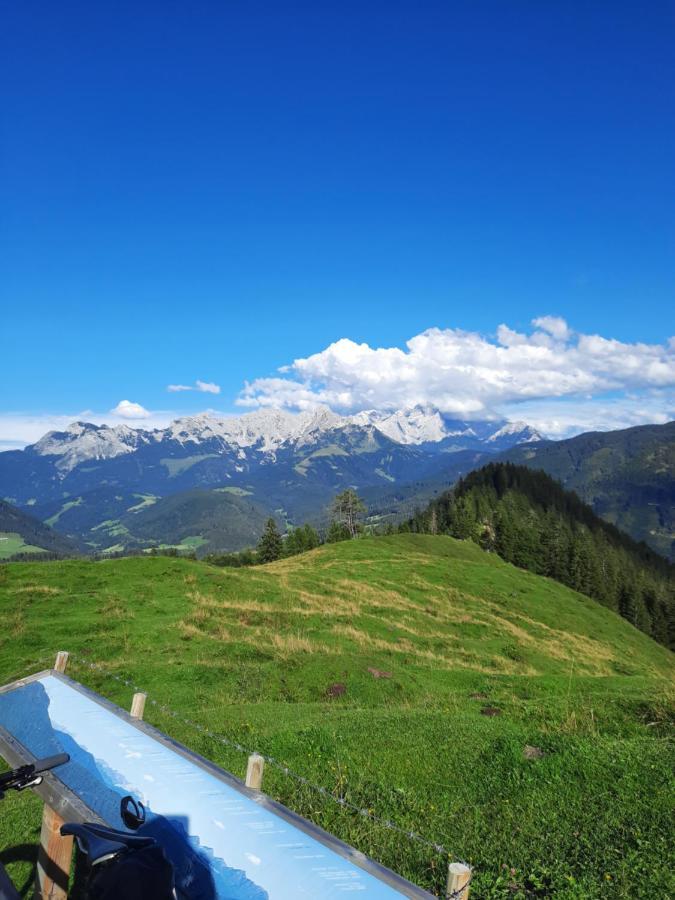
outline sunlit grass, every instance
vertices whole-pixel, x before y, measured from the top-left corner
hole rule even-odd
[[[554,582],[523,572],[470,544],[443,537],[404,535],[334,545],[267,566],[251,569],[218,569],[181,559],[153,558],[12,565],[0,567],[0,608],[7,626],[0,636],[0,671],[3,683],[49,664],[58,648],[74,653],[70,674],[127,708],[132,690],[77,662],[84,655],[102,664],[106,672],[126,675],[171,709],[249,748],[263,751],[332,793],[425,836],[476,866],[472,897],[667,897],[671,892],[668,847],[672,753],[670,744],[672,655],[615,614]],[[388,830],[359,819],[320,794],[268,767],[263,785],[269,793],[402,874],[440,894],[446,860]],[[163,730],[242,777],[247,758],[148,705],[146,717]],[[20,796],[0,821],[4,847],[33,840],[37,805]],[[544,751],[540,759],[525,758],[526,744]],[[483,715],[485,706],[501,714]]]

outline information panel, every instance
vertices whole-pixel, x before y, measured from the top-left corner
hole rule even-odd
[[[137,833],[155,836],[175,866],[177,887],[192,900],[296,900],[302,898],[343,900],[349,894],[380,900],[405,897],[430,898],[428,893],[396,876],[261,794],[248,791],[237,779],[203,760],[165,736],[67,678],[46,672],[0,691],[0,724],[36,758],[66,752],[71,760],[53,774],[112,827],[125,829],[120,817],[120,799],[128,793],[145,803],[148,820]]]

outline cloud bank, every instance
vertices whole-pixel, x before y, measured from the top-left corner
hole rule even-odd
[[[563,318],[548,315],[535,318],[527,331],[517,331],[502,323],[492,337],[455,329],[431,328],[411,338],[404,347],[373,347],[344,338],[308,357],[295,360],[272,377],[259,378],[245,385],[236,402],[239,407],[308,409],[324,403],[342,414],[366,409],[391,410],[427,403],[460,418],[504,417],[528,422],[549,438],[563,438],[583,431],[615,429],[648,423],[662,423],[675,419],[675,337],[660,344],[632,343],[575,332]],[[62,430],[75,420],[158,429],[181,415],[195,414],[194,410],[149,410],[137,402],[123,400],[107,413],[84,410],[69,414],[46,412],[41,414],[0,412],[0,450],[18,448],[35,442],[49,430]],[[168,385],[169,392],[194,391],[219,395],[220,385],[198,380],[192,385]],[[212,415],[224,414],[210,409]]]
[[[574,431],[574,408],[586,411],[580,418],[587,421],[601,398],[607,419],[613,410],[618,416],[612,427],[622,427],[630,409],[634,418],[641,404],[649,408],[649,422],[657,415],[664,421],[672,414],[675,383],[675,337],[662,344],[628,343],[600,336],[575,333],[564,319],[550,315],[534,319],[529,332],[519,332],[502,323],[493,338],[457,329],[431,328],[409,339],[404,347],[373,347],[344,338],[308,357],[297,359],[274,377],[260,378],[246,384],[237,401],[240,406],[308,409],[321,403],[343,412],[365,409],[391,410],[428,403],[449,414],[469,418],[513,414],[526,419],[526,407],[540,421],[549,420],[546,433],[560,435]],[[556,421],[554,404],[575,399],[577,404],[566,404]]]

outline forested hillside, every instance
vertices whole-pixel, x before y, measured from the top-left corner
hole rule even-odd
[[[457,538],[473,540],[485,549],[496,552],[508,562],[554,579],[592,597],[619,614],[661,643],[674,646],[675,567],[644,545],[638,543],[601,519],[572,492],[566,491],[546,473],[507,463],[495,463],[470,474],[403,525],[402,530],[430,533],[447,533]]]
[[[601,517],[629,534],[637,540],[643,540],[659,553],[675,562],[675,421],[662,425],[648,425],[615,431],[586,433],[563,441],[537,443],[505,452],[501,459],[545,471],[569,490],[574,490]]]
[[[46,557],[48,553],[57,556],[72,556],[78,552],[78,546],[65,536],[59,534],[46,524],[0,499],[0,559],[15,558],[22,556],[40,554]]]

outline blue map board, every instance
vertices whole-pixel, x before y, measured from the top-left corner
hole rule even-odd
[[[175,867],[177,888],[190,900],[294,900],[301,898],[344,900],[347,894],[382,900],[405,897],[428,899],[431,895],[386,870],[268,798],[246,789],[238,780],[175,743],[146,724],[132,719],[123,711],[61,675],[43,673],[0,691],[0,725],[36,758],[63,752],[70,754],[70,762],[54,772],[60,781],[112,827],[125,828],[120,817],[120,799],[128,793],[144,802],[148,819],[137,833],[153,835],[159,840]]]

